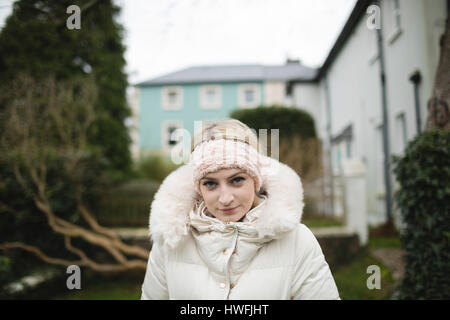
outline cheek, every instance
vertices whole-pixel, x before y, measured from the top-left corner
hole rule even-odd
[[[216,192],[212,191],[209,191],[204,188],[200,188],[201,195],[206,205],[209,207],[213,206],[217,200],[215,199],[219,197],[216,196]]]
[[[254,184],[252,180],[250,184],[250,182],[242,186],[239,191],[239,197],[242,203],[246,205],[247,206],[251,206],[253,203],[255,194],[254,189]]]

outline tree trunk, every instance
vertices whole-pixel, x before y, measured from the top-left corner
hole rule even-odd
[[[441,48],[440,53],[440,58],[436,74],[433,92],[432,96],[429,100],[427,106],[428,110],[428,114],[426,126],[426,130],[430,130],[438,128],[448,130],[450,129],[450,112],[449,108],[450,106],[450,18],[447,16],[444,34],[441,38],[440,44]]]

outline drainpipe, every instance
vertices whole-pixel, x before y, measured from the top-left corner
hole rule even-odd
[[[331,113],[331,106],[329,93],[328,78],[325,74],[324,81],[325,88],[326,108],[326,112],[327,126],[326,124],[328,143],[328,151],[327,149],[328,157],[330,191],[330,200],[329,205],[330,205],[329,209],[331,214],[334,214],[334,183],[333,170],[332,147],[332,136]]]
[[[383,140],[384,162],[384,169],[385,191],[385,200],[387,220],[392,222],[392,203],[391,188],[390,165],[390,155],[389,136],[388,113],[387,99],[386,86],[385,63],[384,58],[382,29],[377,27],[376,31],[377,35],[377,45],[379,54],[380,70],[381,91],[382,97],[382,116],[383,120],[382,124],[383,132]],[[380,1],[378,0],[374,2],[380,7]]]
[[[411,75],[409,79],[414,85],[414,92],[415,106],[416,120],[417,130],[417,134],[421,134],[421,116],[420,111],[419,90],[419,85],[421,82],[421,75],[420,71],[417,70]]]

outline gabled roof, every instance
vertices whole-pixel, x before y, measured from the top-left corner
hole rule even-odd
[[[278,66],[267,66],[255,64],[253,65],[225,65],[197,66],[191,67],[165,75],[146,81],[137,84],[137,86],[166,85],[164,84],[177,84],[223,82],[236,82],[259,81],[290,81],[294,80],[303,81],[313,81],[316,77],[319,70],[307,67],[297,62],[290,62],[286,64]]]

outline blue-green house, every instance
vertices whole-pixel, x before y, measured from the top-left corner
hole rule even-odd
[[[249,65],[235,65],[201,66],[192,67],[139,83],[135,87],[138,93],[137,138],[137,146],[139,153],[147,151],[170,151],[174,143],[171,139],[171,133],[178,128],[184,128],[193,134],[195,121],[203,121],[229,118],[231,111],[240,108],[252,108],[262,105],[285,104],[289,105],[291,83],[295,81],[312,81],[316,75],[316,69],[312,69],[302,65],[296,61],[288,61],[285,65],[277,66]]]

